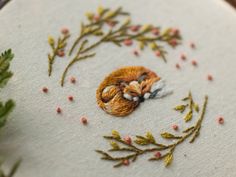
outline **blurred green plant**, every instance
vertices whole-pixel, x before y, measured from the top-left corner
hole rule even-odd
[[[13,73],[9,70],[10,66],[10,63],[14,57],[14,55],[11,50],[12,49],[9,49],[1,54],[0,57],[0,88],[2,88],[6,85],[9,80],[13,75]],[[10,99],[5,102],[1,101],[1,98],[0,100],[0,130],[6,124],[7,118],[9,114],[13,109],[15,105],[14,101]],[[17,160],[10,170],[8,174],[5,173],[2,168],[2,164],[0,161],[0,177],[13,177],[19,166],[21,162],[21,159],[20,159],[18,160]]]

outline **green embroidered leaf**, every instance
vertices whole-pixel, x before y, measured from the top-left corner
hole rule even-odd
[[[1,88],[5,86],[13,74],[9,70],[10,65],[10,61],[13,59],[14,55],[11,50],[10,48],[9,50],[8,50],[4,52],[0,55],[0,86]],[[9,100],[5,103],[0,102],[0,128],[4,126],[6,122],[8,114],[11,112],[14,106],[14,102],[11,100]]]
[[[155,143],[155,139],[151,132],[147,132],[146,135],[147,140],[151,143]]]
[[[194,105],[193,106],[195,111],[198,112],[199,112],[199,108],[198,104],[194,103]]]
[[[161,134],[162,138],[169,139],[179,139],[183,137],[173,135],[173,134],[166,132],[162,133]]]
[[[2,161],[0,161],[0,177],[11,177],[15,176],[15,174],[18,169],[20,165],[22,160],[20,159],[16,161],[10,169],[8,173],[5,172],[5,170],[3,170],[3,166],[4,166]]]
[[[187,105],[179,105],[174,108],[176,111],[180,111],[181,113],[184,112]]]
[[[138,43],[139,45],[140,50],[143,50],[145,46],[145,43],[144,42],[140,42]]]
[[[165,165],[166,167],[170,165],[173,159],[173,154],[172,153],[168,153],[168,154],[164,159]]]
[[[121,139],[119,132],[115,130],[113,130],[112,133],[113,138],[117,139]]]
[[[183,97],[182,101],[186,101],[189,100],[189,96],[184,98]]]
[[[1,88],[5,86],[13,74],[9,71],[10,63],[14,56],[10,49],[1,54],[0,57],[0,86]],[[0,101],[0,128],[2,128],[5,124],[6,123],[8,114],[11,112],[15,105],[13,101],[13,100],[10,99],[4,103]],[[7,174],[6,175],[2,168],[2,164],[0,161],[0,176],[3,177],[13,177],[17,170],[21,162],[21,160],[18,160],[12,167],[10,170],[11,171]]]
[[[194,129],[194,126],[193,126],[191,127],[190,127],[184,130],[183,133],[186,133]]]
[[[191,120],[193,116],[192,113],[191,109],[185,116],[184,118],[185,122],[187,122]]]
[[[144,137],[140,136],[136,136],[137,139],[133,141],[137,144],[140,145],[145,145],[150,144],[149,140]]]
[[[8,175],[8,177],[13,177],[18,169],[20,165],[22,160],[20,159],[16,161],[13,165]]]
[[[14,103],[12,100],[8,100],[4,105],[1,101],[0,104],[0,128],[4,126],[6,122],[8,114],[11,112],[15,104]]]
[[[158,47],[156,43],[154,42],[153,42],[149,44],[150,49],[154,51],[158,49]]]
[[[111,147],[116,150],[120,148],[118,144],[116,142],[112,141],[113,142],[110,142]]]
[[[88,20],[91,21],[93,20],[94,14],[89,12],[88,12],[85,14]]]
[[[11,49],[8,50],[1,54],[0,59],[0,86],[1,88],[6,85],[6,84],[8,81],[12,76],[13,75],[12,72],[9,71],[10,63],[11,60],[13,59],[14,55],[11,51]]]

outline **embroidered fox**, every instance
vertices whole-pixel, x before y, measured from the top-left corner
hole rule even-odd
[[[113,72],[108,76],[104,80],[100,85],[96,92],[97,102],[100,107],[105,111],[110,114],[117,116],[126,116],[133,112],[138,105],[142,102],[147,99],[154,98],[159,98],[165,96],[171,92],[165,89],[164,90],[165,85],[164,81],[157,75],[152,71],[144,67],[140,66],[131,66],[127,67],[123,67]]]

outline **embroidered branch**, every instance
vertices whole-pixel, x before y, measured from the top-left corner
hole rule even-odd
[[[190,91],[188,95],[188,96],[182,99],[182,101],[187,102],[189,103],[179,105],[174,108],[175,110],[180,112],[181,113],[185,112],[186,109],[188,109],[187,113],[184,117],[185,122],[187,122],[191,120],[193,116],[193,113],[194,111],[198,113],[199,111],[199,107],[197,103],[195,103],[192,97],[192,95]]]
[[[164,132],[160,134],[163,139],[175,141],[170,144],[162,144],[157,141],[152,134],[153,133],[148,132],[145,136],[139,136],[138,134],[133,142],[131,140],[127,141],[127,138],[122,138],[118,131],[113,131],[111,136],[104,136],[104,138],[110,141],[111,149],[107,150],[109,151],[96,150],[96,152],[102,155],[101,159],[109,161],[115,162],[114,167],[119,167],[127,165],[131,162],[135,162],[139,156],[146,154],[155,154],[149,158],[149,161],[157,161],[164,160],[165,166],[169,166],[173,160],[173,154],[177,146],[182,143],[190,139],[188,142],[193,143],[200,133],[202,123],[206,110],[208,98],[206,95],[205,99],[203,104],[201,113],[199,113],[199,117],[196,123],[192,126],[182,131],[182,135],[176,135],[168,132]],[[123,156],[113,156],[112,152],[121,153]],[[127,153],[128,155],[124,155],[122,154]]]
[[[2,166],[2,163],[0,163],[0,176],[3,177],[13,177],[17,171],[20,165],[22,160],[20,159],[16,161],[13,165],[8,173],[4,172],[1,166]]]
[[[61,86],[63,86],[66,75],[70,67],[75,63],[81,60],[93,57],[96,53],[90,53],[97,47],[104,43],[112,43],[120,47],[123,45],[128,46],[132,46],[135,42],[139,47],[141,51],[148,46],[156,55],[161,57],[166,62],[166,57],[167,51],[164,49],[163,44],[166,44],[174,48],[175,47],[180,44],[181,36],[178,29],[172,28],[168,28],[163,30],[159,27],[156,27],[152,25],[146,25],[132,24],[130,14],[124,11],[123,11],[121,7],[114,10],[111,10],[107,8],[99,7],[96,13],[88,13],[86,14],[88,21],[86,24],[82,22],[80,32],[69,51],[69,56],[74,55],[71,60],[65,68],[61,78]],[[62,49],[60,48],[54,46],[55,41],[50,38],[49,43],[53,51],[53,53],[49,57],[49,75],[51,74],[52,66],[54,60],[58,50]]]
[[[51,76],[53,63],[54,63],[55,59],[57,56],[62,57],[65,55],[64,51],[67,44],[67,40],[70,36],[71,35],[67,32],[65,33],[63,33],[62,36],[57,39],[57,41],[56,43],[55,39],[51,36],[48,37],[48,42],[52,50],[52,53],[50,54],[48,54],[48,75]]]

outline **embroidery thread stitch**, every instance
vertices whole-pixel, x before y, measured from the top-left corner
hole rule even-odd
[[[166,44],[174,48],[175,47],[180,44],[181,36],[179,30],[174,28],[168,28],[163,30],[159,27],[155,27],[151,25],[136,25],[132,24],[129,13],[123,11],[121,7],[114,10],[111,10],[107,8],[99,7],[96,13],[87,13],[86,15],[88,20],[88,24],[81,23],[81,30],[79,35],[73,44],[69,52],[69,56],[72,56],[78,45],[79,46],[77,51],[74,56],[65,68],[61,78],[61,86],[65,85],[64,84],[65,78],[70,67],[75,63],[81,60],[93,57],[95,56],[95,53],[91,53],[91,51],[103,43],[112,43],[120,47],[123,45],[130,46],[136,42],[141,50],[148,47],[156,54],[158,51],[160,57],[166,62],[166,56],[167,52],[168,51],[164,50],[163,44]],[[55,56],[55,51],[52,56],[49,56],[49,77],[51,74],[51,67],[53,63]],[[95,42],[91,44],[90,39],[98,36],[99,39]],[[52,40],[48,41],[54,52],[56,48],[51,44],[54,44]],[[106,28],[109,27],[109,29]]]
[[[172,134],[168,132],[164,132],[160,134],[163,139],[175,141],[171,144],[160,144],[154,137],[151,132],[147,132],[145,136],[139,136],[138,134],[132,144],[132,141],[127,142],[117,131],[112,131],[112,136],[104,136],[104,138],[110,141],[111,149],[107,150],[109,151],[96,150],[96,152],[102,155],[101,159],[109,161],[116,162],[115,167],[119,167],[130,164],[126,162],[135,162],[139,156],[150,153],[154,153],[153,157],[149,158],[149,161],[155,161],[164,160],[165,166],[169,166],[173,160],[173,155],[175,148],[186,140],[190,138],[189,143],[193,143],[198,136],[199,136],[201,127],[205,114],[208,100],[208,96],[205,96],[205,99],[201,111],[202,112],[198,114],[199,118],[195,124],[195,125],[183,130],[181,135]],[[117,157],[112,155],[113,152],[121,152],[121,154],[128,153],[128,155],[119,156]],[[141,148],[146,146],[146,148]],[[160,153],[163,152],[163,155]]]
[[[66,54],[65,53],[64,51],[67,44],[67,40],[70,36],[69,31],[66,32],[64,29],[61,33],[62,33],[62,36],[57,39],[57,43],[55,40],[52,36],[49,36],[48,39],[48,43],[50,46],[52,50],[52,53],[50,54],[48,54],[48,75],[51,76],[53,63],[54,63],[56,56],[62,57]]]
[[[171,90],[167,89],[164,81],[157,75],[152,71],[144,67],[140,66],[129,66],[125,67],[116,70],[106,77],[103,81],[98,88],[96,93],[97,103],[104,111],[110,114],[117,116],[126,116],[133,112],[138,105],[148,99],[161,98],[171,93]]]
[[[184,117],[185,122],[187,122],[191,120],[192,120],[193,115],[194,111],[198,113],[199,111],[199,107],[197,103],[195,103],[192,97],[192,95],[190,91],[188,95],[188,96],[182,99],[182,101],[187,102],[189,103],[185,104],[179,105],[174,108],[175,110],[181,112],[179,113],[183,113],[187,108],[188,110],[188,111],[186,115]]]

